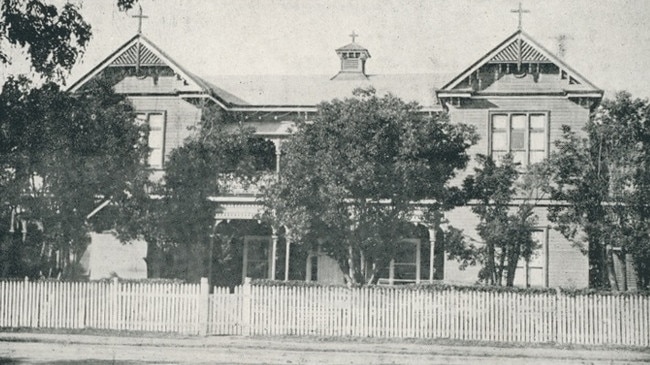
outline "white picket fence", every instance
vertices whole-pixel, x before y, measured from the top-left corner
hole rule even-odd
[[[215,287],[210,295],[206,279],[199,284],[173,284],[121,283],[116,280],[108,283],[83,283],[0,281],[0,328],[14,327],[43,328],[85,328],[223,335],[300,335],[402,338],[441,338],[482,341],[608,345],[650,346],[650,297],[646,295],[581,294],[496,292],[465,288],[438,288],[416,289],[400,287],[375,287],[353,288],[322,286],[251,285],[247,283],[234,289]]]
[[[393,287],[354,288],[299,286],[253,286],[242,288],[245,305],[241,323],[242,334],[344,336],[399,338],[443,338],[463,340],[541,343],[548,342],[572,344],[650,346],[650,297],[642,295],[605,295],[601,294],[569,295],[558,293],[524,293],[432,288],[421,290]]]
[[[201,288],[199,284],[165,284],[121,283],[116,280],[110,282],[56,282],[0,281],[0,327],[53,328],[75,329],[88,328],[139,331],[158,331],[196,334],[201,332]]]

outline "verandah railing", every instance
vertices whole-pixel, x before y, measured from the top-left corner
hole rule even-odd
[[[508,342],[546,342],[572,344],[650,346],[650,296],[644,294],[566,293],[559,291],[496,291],[483,288],[441,287],[414,288],[402,287],[374,287],[352,288],[291,283],[247,283],[234,289],[216,287],[210,295],[206,279],[199,284],[180,284],[132,283],[115,281],[108,282],[65,283],[59,282],[0,281],[0,327],[57,328],[95,328],[100,329],[231,335],[295,335],[430,338]]]

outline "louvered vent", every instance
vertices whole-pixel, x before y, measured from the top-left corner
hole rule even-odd
[[[522,40],[516,40],[492,58],[489,62],[498,63],[516,63],[518,60],[518,42],[521,41],[521,62],[528,63],[546,63],[551,61],[526,42]]]
[[[137,64],[138,54],[138,47],[140,47],[140,66],[151,66],[164,65],[164,62],[148,49],[141,44],[136,43],[121,55],[114,60],[111,64],[113,66],[129,66]]]

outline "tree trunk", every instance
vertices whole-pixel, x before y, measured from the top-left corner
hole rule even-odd
[[[364,255],[362,250],[360,248],[359,253],[359,268],[360,276],[364,279],[362,279],[364,284],[366,284],[367,275],[366,268],[365,255]]]
[[[502,286],[503,273],[505,261],[506,254],[502,252],[499,258],[499,266],[497,270],[496,271],[497,274],[495,280],[498,284],[498,286]]]
[[[161,274],[162,260],[162,249],[158,248],[156,243],[147,242],[147,255],[146,259],[147,269],[147,278],[160,278],[162,273]]]
[[[613,251],[609,244],[606,249],[606,263],[608,279],[611,291],[619,291],[620,289],[616,276],[614,267],[613,256]]]
[[[494,245],[491,243],[486,243],[488,246],[488,255],[486,265],[487,263],[488,279],[488,284],[490,285],[494,285],[496,281],[496,273],[494,259],[495,261],[495,252]]]
[[[517,265],[519,257],[519,254],[515,252],[508,258],[507,271],[506,282],[506,286],[510,287],[514,286],[514,280],[516,272]]]
[[[348,275],[350,279],[350,284],[355,284],[356,282],[356,277],[355,273],[356,269],[354,261],[354,250],[351,242],[348,246],[348,263],[349,273]]]

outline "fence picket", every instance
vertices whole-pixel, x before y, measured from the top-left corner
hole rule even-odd
[[[127,283],[118,281],[82,283],[60,282],[35,282],[21,281],[0,281],[0,327],[122,329],[140,331],[154,331],[196,334],[248,335],[253,334],[433,338],[518,342],[553,342],[570,344],[650,346],[650,297],[642,294],[612,295],[608,293],[599,294],[529,293],[461,290],[451,288],[418,290],[395,287],[376,287],[350,288],[340,287],[252,285],[248,283],[233,289],[214,287],[212,296],[198,284]]]

